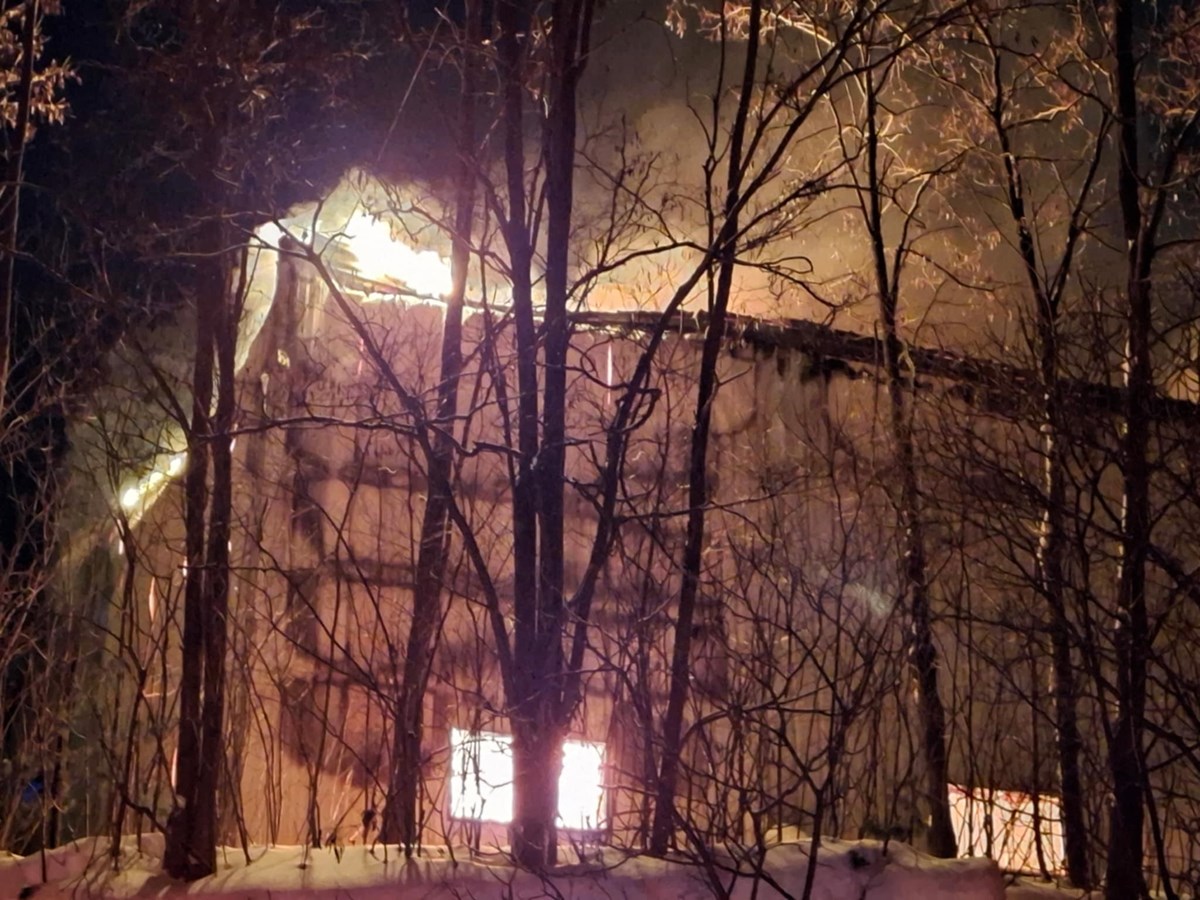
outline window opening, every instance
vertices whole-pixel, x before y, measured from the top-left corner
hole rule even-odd
[[[513,798],[512,736],[492,732],[471,732],[455,728],[451,730],[451,763],[450,802],[452,818],[506,824],[512,820]],[[559,822],[561,827],[574,830],[594,830],[600,827],[603,796],[602,778],[604,747],[601,743],[567,740],[563,747],[563,766],[559,781]]]

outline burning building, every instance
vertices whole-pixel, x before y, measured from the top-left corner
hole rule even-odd
[[[513,708],[504,689],[507,664],[496,640],[519,616],[513,567],[514,324],[504,303],[473,302],[465,318],[458,406],[450,417],[437,410],[446,275],[437,253],[394,246],[361,214],[341,228],[304,230],[299,218],[263,232],[252,263],[239,350],[224,761],[224,834],[262,843],[340,843],[388,838],[387,806],[409,773],[420,842],[486,849],[503,845],[513,812]],[[925,762],[912,698],[910,620],[899,595],[896,460],[889,443],[879,340],[810,323],[732,317],[720,359],[708,457],[711,491],[691,649],[676,804],[688,839],[747,845],[794,829],[923,841],[932,802],[921,787]],[[689,430],[704,315],[598,310],[575,312],[568,358],[564,565],[568,594],[598,565],[591,609],[567,605],[557,649],[577,700],[562,734],[558,824],[573,842],[643,843],[660,765],[687,511]],[[1027,580],[1039,537],[1037,440],[1029,407],[1037,379],[1017,366],[912,346],[914,432],[917,436],[950,783],[947,787],[961,851],[988,852],[1012,868],[1058,872],[1062,865],[1048,620]],[[171,431],[147,472],[118,486],[120,550],[108,620],[112,659],[134,659],[143,677],[111,727],[128,735],[125,773],[108,770],[150,825],[171,795],[174,747],[162,730],[175,716],[185,575],[183,442]],[[401,731],[423,515],[433,489],[428,446],[440,434],[452,444],[452,504],[431,655],[420,689],[419,760],[405,770],[396,763]],[[1063,386],[1080,410],[1074,503],[1112,517],[1111,438],[1101,433],[1117,412],[1119,389],[1080,380]],[[1163,844],[1177,866],[1193,865],[1183,827],[1193,803],[1192,776],[1166,746],[1156,750],[1154,777],[1172,785]],[[1156,413],[1176,451],[1195,442],[1196,409],[1190,398],[1161,396]],[[640,364],[649,363],[618,469],[605,469],[616,413]],[[1087,768],[1103,766],[1103,699],[1087,690],[1078,699]],[[1104,545],[1080,525],[1072,565],[1112,567]],[[1107,600],[1081,587],[1072,620],[1083,630]],[[1178,716],[1177,687],[1156,694],[1154,716]],[[1173,672],[1190,679],[1193,663],[1168,641]],[[1108,650],[1095,646],[1090,662],[1103,679]],[[598,562],[594,550],[602,526],[613,530]],[[1088,800],[1091,822],[1102,821],[1103,797]],[[616,477],[613,506],[604,506],[606,479]],[[401,278],[377,260],[403,260]]]

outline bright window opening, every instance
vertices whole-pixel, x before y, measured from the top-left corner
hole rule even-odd
[[[456,728],[451,730],[451,778],[450,789],[451,815],[456,818],[505,824],[511,821],[513,805],[513,765],[511,736],[488,732],[473,733]],[[602,773],[604,748],[602,744],[576,741],[564,741],[563,766],[559,781],[559,826],[567,829],[594,830],[600,826],[602,805]]]
[[[1050,874],[1063,872],[1063,839],[1061,813],[1057,796],[1041,794],[1036,797],[1036,816],[1034,796],[1022,792],[967,788],[950,785],[951,816],[961,856],[986,855],[994,859],[1001,868],[1014,871],[1036,873],[1041,871],[1043,862]]]

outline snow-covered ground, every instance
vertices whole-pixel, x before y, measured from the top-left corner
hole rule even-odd
[[[173,882],[160,873],[162,838],[149,836],[124,841],[118,867],[114,868],[106,841],[88,839],[31,858],[0,857],[0,898],[50,900],[112,898],[267,900],[415,900],[421,898],[472,898],[476,900],[555,897],[576,900],[708,898],[716,894],[702,867],[641,857],[626,859],[606,850],[602,862],[562,867],[547,879],[512,869],[499,856],[490,861],[440,850],[408,863],[393,848],[353,846],[318,850],[290,847],[253,850],[249,865],[239,849],[222,851],[217,874],[188,886]],[[982,859],[937,861],[898,843],[830,841],[819,851],[811,900],[1061,900],[1082,895],[1030,885],[1012,886],[992,862]],[[810,860],[806,840],[775,845],[766,853],[761,879],[724,873],[720,877],[731,898],[802,897]]]

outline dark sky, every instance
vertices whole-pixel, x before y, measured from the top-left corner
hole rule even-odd
[[[319,12],[325,16],[325,32],[365,41],[366,58],[338,92],[341,102],[331,108],[319,92],[309,92],[288,105],[277,132],[295,141],[296,170],[275,181],[287,187],[280,204],[315,199],[342,171],[365,165],[396,181],[415,178],[437,182],[455,158],[451,136],[457,79],[453,69],[421,54],[399,39],[389,39],[377,23],[403,7],[414,26],[432,26],[439,5],[427,0],[402,4],[394,0],[269,0],[291,13]],[[714,82],[716,51],[713,43],[691,33],[681,38],[661,25],[661,4],[629,1],[603,4],[596,34],[595,53],[586,73],[580,132],[598,134],[626,129],[640,154],[657,155],[677,196],[697,197],[705,149],[696,116]],[[171,112],[149,96],[131,96],[120,89],[128,75],[118,68],[130,58],[113,45],[118,29],[111,9],[121,4],[92,0],[67,0],[65,15],[47,21],[51,54],[73,58],[80,77],[69,87],[69,125],[43,132],[30,159],[30,180],[52,187],[81,173],[113,171],[115,179],[156,134],[155,115],[166,126],[172,125]],[[833,218],[805,231],[790,250],[814,260],[831,279],[863,268],[853,239]],[[143,47],[169,49],[177,33],[172,0],[161,0],[142,13],[131,33]],[[186,207],[185,193],[173,189],[170,172],[145,195],[145,212],[153,222]],[[969,323],[978,317],[966,304],[953,299],[939,307],[947,318]],[[112,111],[122,106],[143,120],[139,133]],[[581,176],[577,189],[583,212],[593,186]],[[803,172],[807,149],[793,154],[789,164]],[[961,234],[969,253],[978,253],[973,234]],[[1001,264],[1002,251],[991,254],[993,270]],[[926,285],[913,300],[933,295]],[[788,314],[820,313],[798,308]],[[820,148],[819,134],[807,147]],[[451,19],[461,9],[450,4]]]

